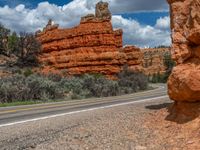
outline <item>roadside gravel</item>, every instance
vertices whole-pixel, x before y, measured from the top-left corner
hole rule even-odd
[[[174,145],[162,138],[163,136],[159,135],[162,129],[161,126],[158,131],[154,126],[154,124],[159,126],[159,124],[154,122],[155,115],[162,109],[166,110],[166,106],[171,102],[167,99],[162,99],[151,102],[141,103],[110,108],[97,110],[93,111],[53,118],[39,121],[20,124],[13,126],[4,127],[0,128],[0,149],[8,150],[19,149],[53,150],[152,150],[157,150],[179,148],[180,145]],[[152,109],[151,105],[159,106],[159,109]],[[166,129],[166,124],[162,127]]]

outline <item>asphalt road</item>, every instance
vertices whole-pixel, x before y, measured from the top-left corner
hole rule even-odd
[[[2,127],[9,126],[17,124],[22,124],[22,123],[34,121],[57,117],[71,114],[78,113],[100,109],[125,105],[141,102],[149,101],[161,98],[167,97],[166,86],[161,84],[156,89],[138,93],[127,95],[113,97],[101,98],[90,99],[82,100],[77,100],[60,102],[44,104],[28,105],[24,106],[20,106],[8,107],[0,108],[0,128]]]

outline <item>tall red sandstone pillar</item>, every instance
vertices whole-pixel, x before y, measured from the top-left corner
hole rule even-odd
[[[172,51],[173,59],[176,61],[177,65],[173,70],[168,82],[168,91],[170,98],[178,102],[200,102],[200,0],[168,0],[170,7],[171,19],[172,41],[172,48],[171,53]]]

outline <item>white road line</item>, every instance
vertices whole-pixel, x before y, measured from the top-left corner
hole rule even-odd
[[[158,91],[166,88],[164,87],[166,86],[159,86],[158,88],[151,90],[143,91],[136,93],[129,94],[125,95],[117,96],[108,97],[98,98],[92,98],[92,99],[97,101],[106,100],[110,100],[112,97],[112,99],[115,98],[113,99],[118,98],[130,98],[132,96],[139,96],[139,95],[144,93],[146,94]],[[4,107],[0,107],[0,111],[8,110],[18,108],[24,107],[28,108],[26,107],[41,106],[48,106],[52,105],[53,107],[53,104],[63,104],[67,103],[62,101],[60,102],[53,102],[41,104],[25,105],[14,106]],[[87,99],[78,100],[66,101],[69,102],[76,102],[91,101],[91,98],[89,98]]]
[[[10,126],[18,124],[21,124],[29,122],[37,121],[51,118],[60,117],[62,116],[75,114],[79,113],[92,111],[102,109],[115,107],[120,106],[132,104],[144,102],[151,101],[163,98],[168,98],[167,94],[166,96],[162,96],[153,98],[150,98],[142,100],[135,101],[122,103],[116,104],[105,106],[104,106],[93,108],[82,110],[69,112],[55,115],[45,116],[47,117],[42,117],[31,119],[26,120],[22,121],[14,122],[0,125],[0,129],[2,127]]]

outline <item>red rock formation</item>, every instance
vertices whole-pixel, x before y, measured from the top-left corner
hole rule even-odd
[[[168,84],[168,91],[170,98],[176,101],[189,102],[195,102],[200,101],[200,10],[200,0],[168,0],[169,4],[170,4],[171,16],[172,41],[173,42],[172,49],[172,54],[174,59],[177,63],[177,66],[173,70],[172,74],[169,79]]]
[[[42,71],[45,73],[53,72],[56,73],[64,72],[70,75],[80,74],[87,73],[101,73],[106,75],[111,76],[118,73],[122,68],[122,66],[126,64],[130,65],[130,68],[139,67],[141,63],[142,54],[138,48],[131,46],[123,48],[122,39],[122,30],[113,30],[111,22],[111,15],[108,9],[108,3],[99,2],[96,6],[96,15],[90,14],[81,18],[80,25],[70,29],[59,29],[57,25],[52,25],[52,21],[49,21],[48,25],[44,28],[43,32],[37,32],[37,39],[41,42],[42,46],[42,52],[39,58],[40,62],[44,65]]]
[[[143,57],[143,53],[141,52],[140,48],[134,47],[136,46],[132,46],[128,45],[130,46],[125,46],[122,51],[123,52],[126,54],[126,63],[129,67],[130,70],[139,71],[143,71],[142,62]]]
[[[164,56],[167,55],[171,54],[170,53],[170,49],[168,48],[149,48],[145,49],[142,49],[142,51],[144,55],[142,62],[143,60],[144,73],[147,75],[151,75],[159,73],[161,74],[165,73],[166,69],[165,65],[164,64],[164,58],[165,60]]]

